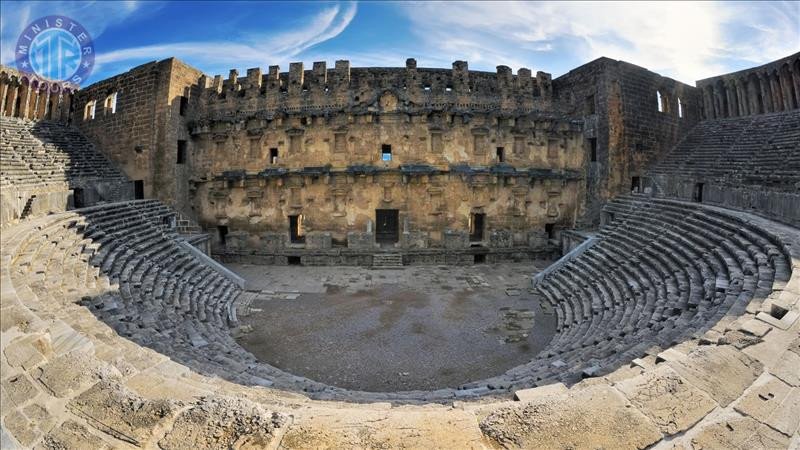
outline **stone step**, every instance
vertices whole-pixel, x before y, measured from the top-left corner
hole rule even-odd
[[[380,253],[378,254],[374,254],[373,257],[372,268],[402,268],[403,264],[402,255],[398,253]]]

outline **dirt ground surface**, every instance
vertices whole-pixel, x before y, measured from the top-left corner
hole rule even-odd
[[[249,282],[248,289],[259,292],[250,304],[250,313],[241,319],[247,332],[239,338],[240,344],[261,360],[292,373],[347,389],[380,392],[411,390],[434,390],[494,376],[530,360],[548,343],[555,331],[555,315],[542,310],[537,299],[529,292],[530,279],[538,270],[535,264],[482,265],[466,267],[441,266],[409,267],[401,269],[373,270],[355,267],[311,267],[242,265],[229,265]]]

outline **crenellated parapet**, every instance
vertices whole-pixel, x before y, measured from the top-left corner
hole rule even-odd
[[[281,72],[279,66],[270,66],[265,74],[258,68],[248,69],[243,77],[233,68],[225,79],[220,75],[212,77],[202,76],[199,81],[201,93],[195,100],[193,109],[196,117],[218,118],[252,113],[258,111],[273,112],[323,114],[333,112],[370,113],[442,111],[532,111],[549,109],[552,99],[551,75],[543,72],[532,73],[530,69],[520,68],[515,75],[508,66],[498,66],[496,72],[469,71],[467,61],[455,61],[450,69],[418,68],[415,59],[407,59],[405,68],[352,68],[347,60],[336,61],[334,68],[328,68],[325,62],[314,62],[309,70],[301,63],[291,63],[287,72]]]

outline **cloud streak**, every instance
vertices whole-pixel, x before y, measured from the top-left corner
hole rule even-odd
[[[575,59],[585,62],[601,56],[624,60],[688,82],[728,71],[732,60],[744,60],[758,64],[792,53],[800,47],[800,5],[793,2],[760,2],[724,3],[702,2],[548,2],[423,2],[401,5],[401,9],[411,22],[415,34],[429,51],[450,54],[456,57],[469,57],[471,62],[531,67],[556,57],[567,60],[573,67]],[[554,71],[554,67],[533,67],[540,70]]]
[[[119,65],[121,63],[137,63],[151,60],[177,56],[211,73],[218,73],[232,67],[252,66],[265,66],[269,64],[286,64],[293,58],[316,45],[334,38],[346,29],[356,15],[357,7],[355,3],[335,4],[319,12],[295,29],[272,34],[258,33],[246,33],[234,40],[218,41],[193,41],[126,48],[98,54],[96,62],[101,66]]]

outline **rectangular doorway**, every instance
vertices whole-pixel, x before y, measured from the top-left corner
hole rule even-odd
[[[301,244],[305,243],[305,237],[302,231],[302,215],[289,215],[290,242],[293,244]]]
[[[144,184],[143,180],[135,180],[134,183],[134,196],[135,200],[144,199]]]
[[[73,188],[73,207],[76,209],[81,208],[85,206],[84,191],[80,188]]]
[[[702,203],[703,199],[703,193],[704,183],[696,183],[694,187],[693,196],[693,201],[696,202]]]
[[[470,218],[470,229],[469,242],[478,242],[483,241],[484,237],[485,221],[485,214],[481,213],[473,213]]]
[[[376,242],[381,243],[396,243],[399,239],[399,210],[393,209],[376,209]]]

